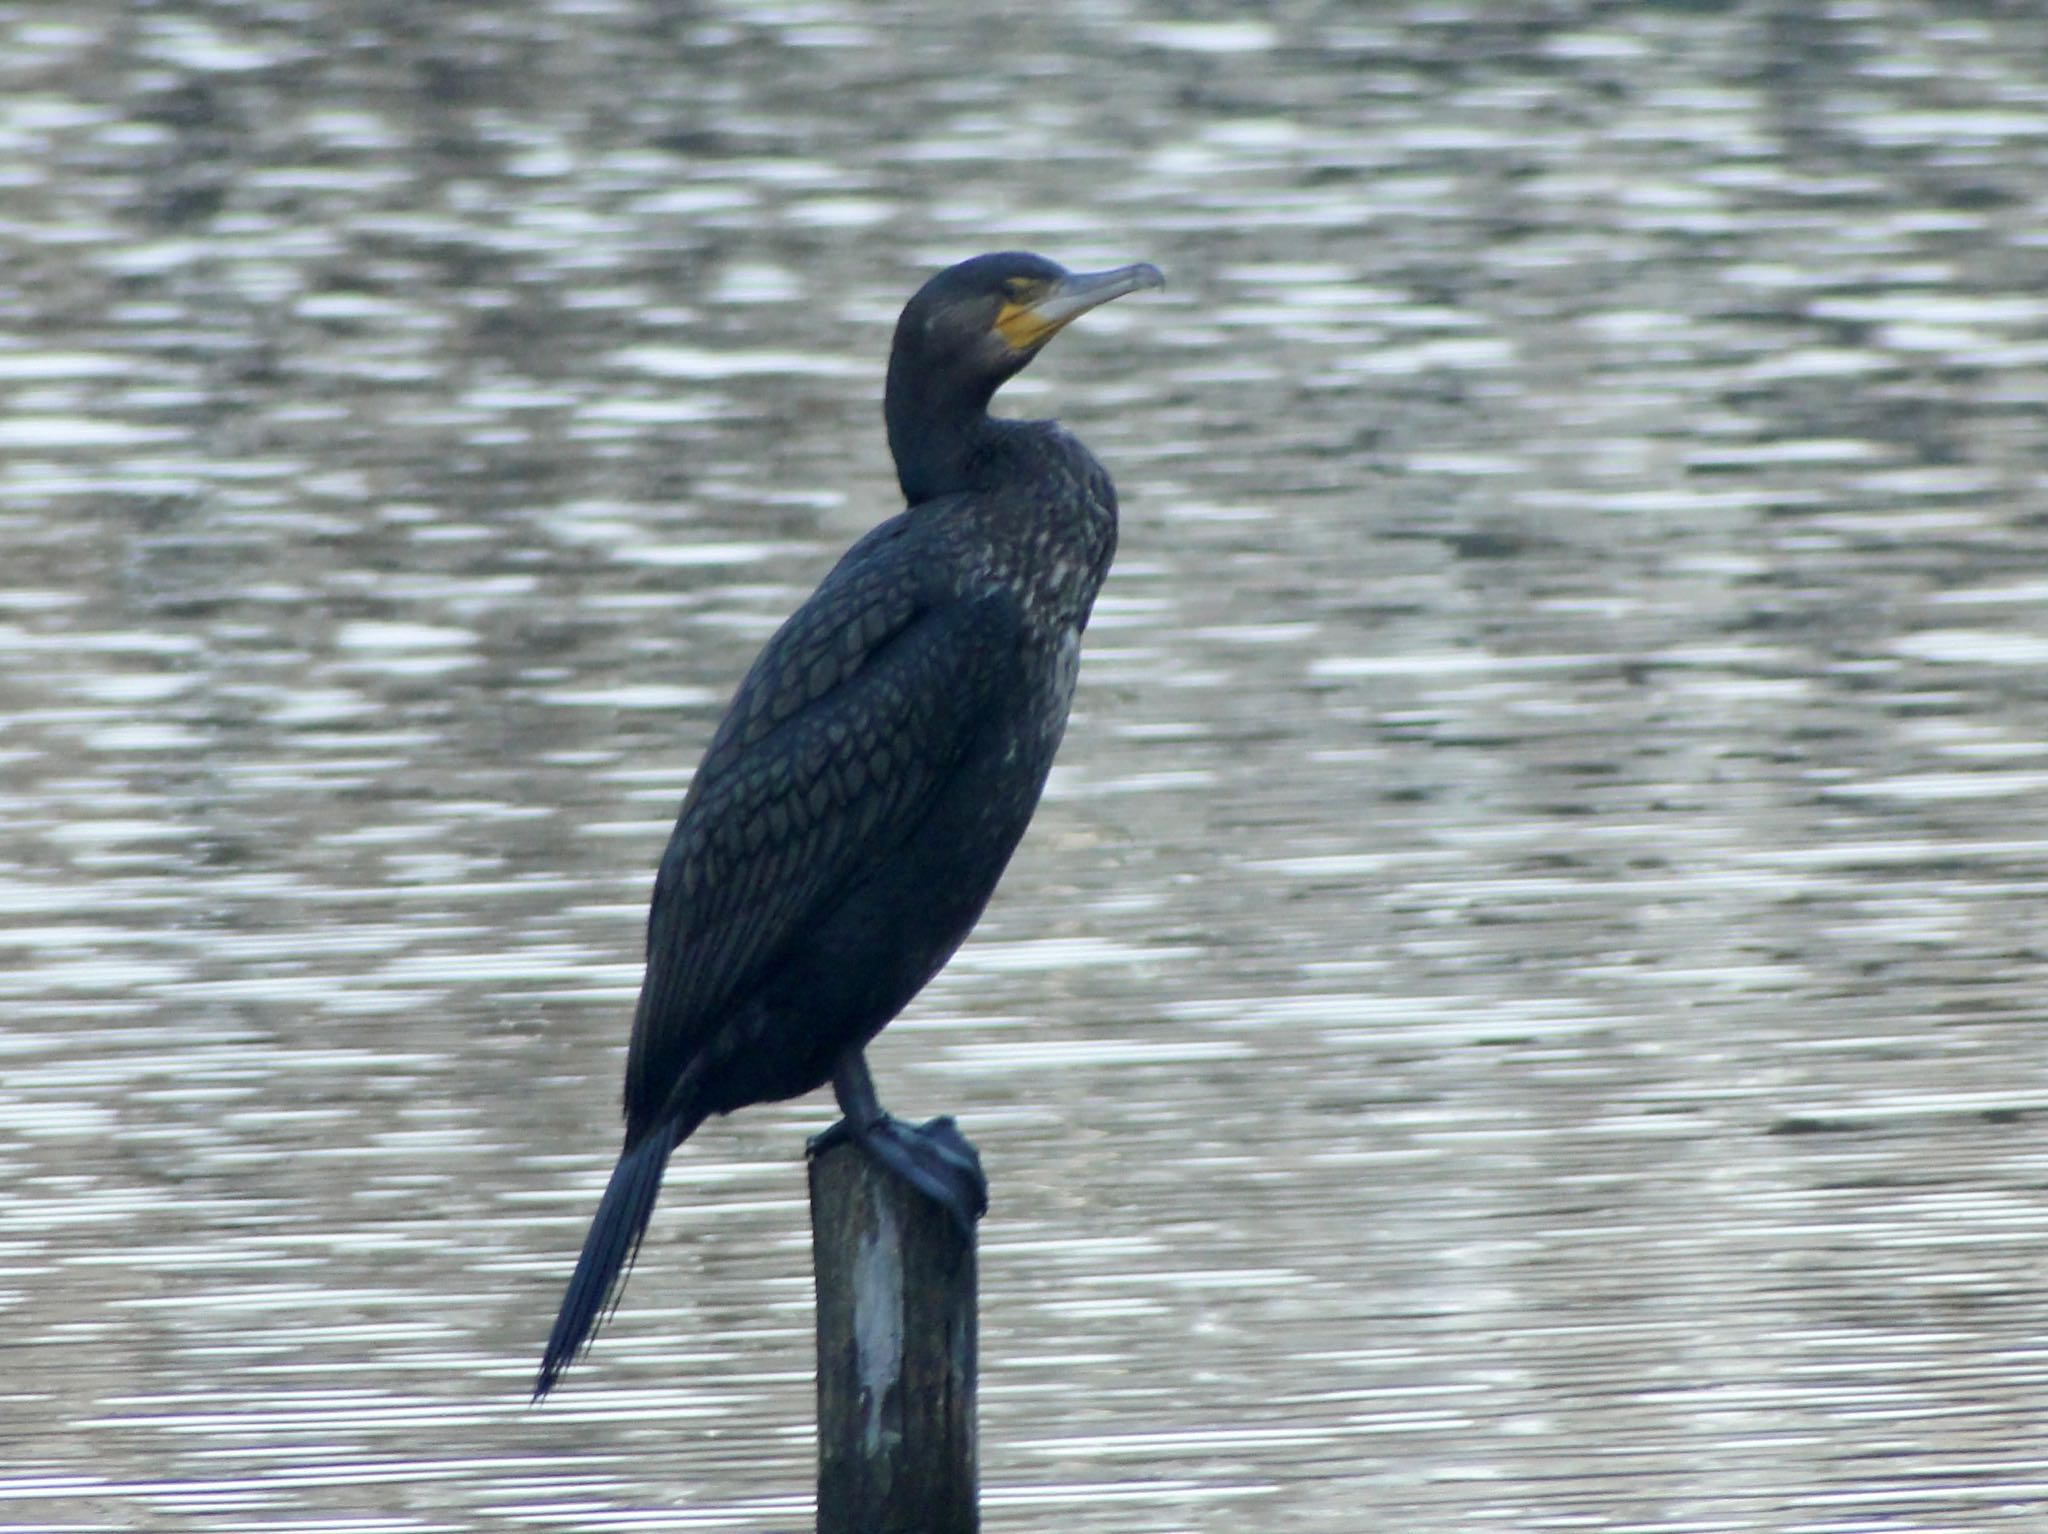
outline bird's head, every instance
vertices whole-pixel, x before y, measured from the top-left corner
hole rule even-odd
[[[1146,262],[1095,273],[1072,273],[1046,258],[1029,253],[1011,252],[979,256],[944,270],[928,280],[903,311],[896,331],[890,367],[892,388],[915,377],[923,386],[984,405],[998,386],[1021,370],[1063,327],[1088,310],[1135,291],[1165,286],[1159,269]]]

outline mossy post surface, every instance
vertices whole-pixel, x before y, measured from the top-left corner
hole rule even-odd
[[[810,1182],[817,1302],[819,1469],[818,1534],[974,1534],[978,1529],[976,1429],[976,1262],[973,1242],[943,1210],[848,1141],[810,1158]]]

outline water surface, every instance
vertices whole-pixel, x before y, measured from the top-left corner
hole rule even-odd
[[[650,870],[689,773],[745,660],[845,544],[894,507],[877,406],[889,325],[925,271],[977,250],[1028,245],[1076,266],[1153,259],[1174,285],[1091,317],[1005,394],[1013,411],[1059,412],[1113,468],[1125,499],[1124,551],[1097,613],[1068,745],[1037,823],[978,935],[874,1052],[885,1098],[907,1113],[958,1112],[995,1179],[982,1248],[985,1523],[1022,1534],[1405,1530],[1971,1531],[2036,1528],[2048,1473],[2041,971],[2048,658],[2048,24],[2014,6],[1285,6],[1256,19],[1111,0],[973,19],[921,4],[122,4],[0,5],[0,1066],[0,1526],[26,1530],[802,1529],[811,1520],[811,1318],[801,1139],[832,1116],[820,1098],[709,1126],[680,1156],[624,1310],[557,1399],[529,1410],[525,1389],[610,1156]]]

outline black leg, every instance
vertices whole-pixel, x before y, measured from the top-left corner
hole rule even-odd
[[[987,1185],[975,1147],[961,1134],[952,1118],[942,1117],[915,1127],[894,1120],[880,1105],[861,1051],[856,1050],[843,1057],[832,1081],[844,1118],[810,1142],[809,1153],[816,1155],[850,1136],[874,1159],[944,1207],[968,1235],[987,1206]]]

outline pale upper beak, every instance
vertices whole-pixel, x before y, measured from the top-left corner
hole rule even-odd
[[[1006,303],[998,315],[995,328],[1015,351],[1026,352],[1037,349],[1073,319],[1103,304],[1136,291],[1163,288],[1166,281],[1158,268],[1149,263],[1140,263],[1099,272],[1066,274],[1030,303]]]

